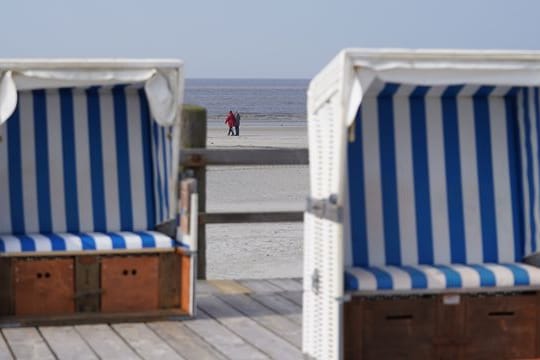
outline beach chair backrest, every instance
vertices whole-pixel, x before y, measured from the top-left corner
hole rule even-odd
[[[162,127],[152,121],[145,93],[141,86],[124,86],[36,90],[19,92],[18,108],[0,129],[0,234],[132,231],[153,229],[156,224],[174,217],[169,202],[169,195],[172,155],[171,129]]]
[[[363,99],[358,111],[353,131],[355,137],[347,146],[351,233],[345,262],[353,266],[505,262],[521,261],[525,254],[536,251],[538,204],[538,157],[538,113],[538,89],[469,85],[437,86],[430,87],[378,82],[373,85]],[[536,92],[536,98],[527,99]]]

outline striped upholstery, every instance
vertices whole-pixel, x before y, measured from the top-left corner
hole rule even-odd
[[[495,264],[490,263],[467,265],[458,264],[448,265],[412,265],[372,267],[362,268],[358,267],[347,269],[345,275],[346,289],[350,291],[374,291],[397,290],[401,291],[459,289],[474,289],[496,287],[500,289],[524,286],[540,286],[540,269],[532,266],[516,263]]]
[[[397,289],[455,287],[457,279],[462,289],[506,284],[521,285],[540,285],[537,270],[520,264],[529,246],[534,251],[539,211],[538,191],[531,195],[522,189],[527,182],[538,184],[539,165],[531,169],[532,158],[539,159],[538,134],[523,125],[530,113],[523,110],[524,93],[539,91],[521,88],[461,85],[432,87],[376,83],[366,94],[358,111],[353,140],[348,147],[350,218],[351,227],[346,254],[346,289],[351,290],[371,290],[391,288]],[[534,138],[536,144],[528,145],[525,134]],[[523,213],[530,215],[528,226],[524,226]],[[531,153],[529,159],[524,159],[521,153]],[[477,264],[466,268],[459,264]],[[521,204],[530,202],[530,208]],[[515,265],[495,266],[502,263]]]
[[[172,148],[168,130],[152,123],[144,91],[132,87],[118,86],[110,88],[35,90],[20,93],[18,106],[14,114],[0,129],[0,203],[9,205],[0,207],[0,234],[129,231],[154,229],[155,224],[175,217],[170,211],[169,189]]]
[[[163,251],[172,250],[174,246],[174,241],[166,235],[153,231],[137,231],[139,232],[83,233],[65,233],[43,234],[15,235],[0,235],[0,256],[24,255],[30,253],[50,254],[71,252],[93,252],[126,251],[134,252],[142,250]]]

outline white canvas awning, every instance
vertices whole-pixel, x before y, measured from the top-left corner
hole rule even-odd
[[[513,51],[423,50],[395,49],[344,49],[313,81],[310,89],[321,89],[320,93],[310,92],[309,105],[311,109],[318,109],[327,98],[328,89],[334,84],[334,91],[342,91],[344,124],[347,126],[351,125],[363,95],[376,78],[384,82],[420,85],[480,84],[521,86],[540,86],[540,51]],[[336,79],[336,75],[341,73],[342,78]]]
[[[0,60],[0,125],[10,117],[17,105],[18,91],[26,90],[65,87],[81,87],[139,83],[143,83],[153,117],[160,125],[167,126],[173,125],[177,117],[178,105],[182,96],[181,92],[183,88],[181,81],[182,61],[125,60],[60,60]]]

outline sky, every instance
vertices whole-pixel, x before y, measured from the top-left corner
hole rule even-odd
[[[185,76],[189,78],[311,78],[344,47],[453,48],[482,49],[523,49],[540,50],[540,0],[254,0],[148,0],[0,0],[0,58],[73,57],[176,58],[185,61]]]

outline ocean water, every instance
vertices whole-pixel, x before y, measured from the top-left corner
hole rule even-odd
[[[306,122],[306,94],[309,80],[299,79],[187,79],[185,91],[184,102],[205,107],[208,114],[209,126],[222,126],[229,110],[238,111],[241,115],[242,126],[304,126]]]

